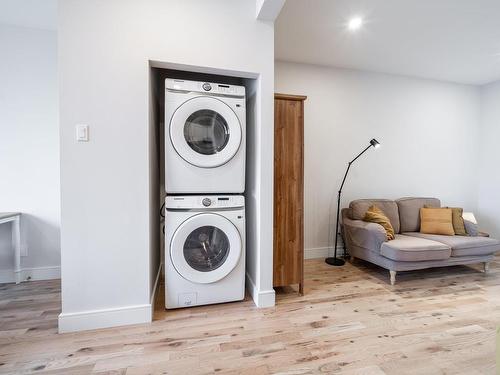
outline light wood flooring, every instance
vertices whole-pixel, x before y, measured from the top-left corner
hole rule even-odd
[[[398,274],[397,284],[392,288],[388,282],[388,271],[361,261],[334,269],[319,260],[305,261],[305,294],[302,298],[291,290],[280,290],[277,295],[277,307],[257,310],[250,299],[241,302],[171,311],[162,309],[162,298],[158,298],[154,322],[150,324],[57,335],[57,318],[60,308],[60,285],[58,281],[29,282],[18,285],[0,285],[0,373],[87,374],[145,374],[152,373],[175,374],[383,374],[495,374],[495,329],[500,321],[500,259],[496,258],[487,276],[480,272],[480,265],[471,267],[461,266]]]

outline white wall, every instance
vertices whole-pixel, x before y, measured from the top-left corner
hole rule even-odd
[[[351,200],[359,198],[386,198],[393,199],[405,196],[431,196],[440,198],[443,204],[463,207],[467,210],[476,210],[477,194],[478,136],[480,113],[480,93],[477,87],[342,69],[327,68],[310,65],[277,62],[275,69],[275,88],[277,92],[308,95],[305,105],[305,247],[310,250],[310,254],[323,255],[326,247],[331,246],[334,233],[329,233],[329,225],[334,225],[336,194],[348,162],[368,144],[371,138],[377,138],[383,145],[378,149],[371,149],[354,164],[344,188],[342,206],[346,207]]]
[[[59,133],[58,128],[57,61],[57,35],[55,31],[51,31],[4,25],[0,25],[0,198],[0,211],[19,211],[23,213],[21,225],[24,239],[22,246],[27,252],[27,256],[22,258],[23,277],[30,276],[34,279],[58,277],[60,261]],[[9,225],[1,225],[0,230],[0,282],[13,281],[13,269],[14,261],[11,245]]]
[[[262,121],[260,126],[254,126],[265,114],[267,104],[273,106],[273,89],[263,76],[258,79],[249,79],[245,81],[247,101],[246,109],[247,113],[246,132],[247,137],[246,160],[246,184],[245,189],[246,215],[246,287],[259,307],[273,306],[275,301],[275,293],[273,287],[273,191],[273,157],[274,129],[273,108],[271,108],[271,121]],[[271,66],[274,71],[274,62]]]
[[[255,167],[257,178],[253,204],[257,204],[255,243],[254,255],[263,266],[272,262],[272,191],[273,84],[274,38],[273,25],[255,20],[255,1],[204,0],[88,1],[66,0],[59,3],[59,35],[62,218],[62,312],[59,322],[61,331],[73,330],[148,321],[151,313],[150,296],[153,246],[149,234],[151,230],[150,210],[157,212],[158,207],[152,207],[149,170],[155,163],[150,163],[149,110],[149,60],[214,68],[229,71],[253,72],[260,78],[259,114],[256,124],[261,143]],[[74,141],[74,126],[79,123],[90,124],[90,143],[79,144]],[[258,303],[260,293],[272,290],[272,275],[256,275],[257,294],[253,296]]]
[[[477,217],[480,227],[496,238],[500,237],[500,220],[498,214],[500,211],[500,172],[499,174],[500,156],[498,141],[500,138],[500,81],[481,87],[481,102],[480,159],[478,167],[480,172],[478,179],[479,183],[478,206]]]

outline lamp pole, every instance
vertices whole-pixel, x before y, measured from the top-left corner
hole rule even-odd
[[[334,257],[328,257],[324,260],[327,264],[335,266],[343,266],[346,262],[342,259],[337,258],[337,251],[339,228],[340,206],[341,202],[341,198],[342,190],[344,185],[351,166],[354,162],[370,148],[372,147],[376,148],[380,146],[380,143],[375,139],[370,140],[370,144],[353,159],[349,162],[346,170],[340,187],[338,192],[337,203],[336,223],[335,228],[335,238],[334,253]]]

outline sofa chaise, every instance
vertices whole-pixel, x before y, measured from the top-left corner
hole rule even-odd
[[[395,201],[384,199],[364,199],[352,201],[348,208],[342,209],[342,227],[345,244],[352,258],[359,258],[383,267],[390,271],[390,282],[394,286],[397,272],[455,265],[463,265],[483,262],[485,274],[488,270],[489,263],[500,249],[500,241],[484,236],[453,236],[437,235],[420,233],[420,209],[425,206],[430,207],[440,207],[440,200],[435,198],[402,198]],[[389,219],[396,234],[394,240],[387,241],[386,232],[380,224],[366,222],[362,220],[368,208],[373,205],[379,207]]]

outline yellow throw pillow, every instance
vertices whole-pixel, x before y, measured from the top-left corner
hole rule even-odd
[[[374,205],[371,205],[364,215],[363,221],[375,223],[379,224],[383,226],[386,232],[387,240],[393,240],[395,237],[395,233],[393,227],[390,222],[388,218],[381,209]]]
[[[420,215],[421,223],[420,232],[428,234],[449,235],[454,235],[455,233],[453,228],[452,219],[452,209],[448,208],[420,208]]]
[[[467,236],[467,232],[466,232],[464,220],[462,216],[463,214],[463,210],[462,208],[454,207],[445,207],[441,209],[451,209],[452,211],[452,223],[455,235],[466,236]],[[435,208],[435,207],[424,205],[424,208]]]

